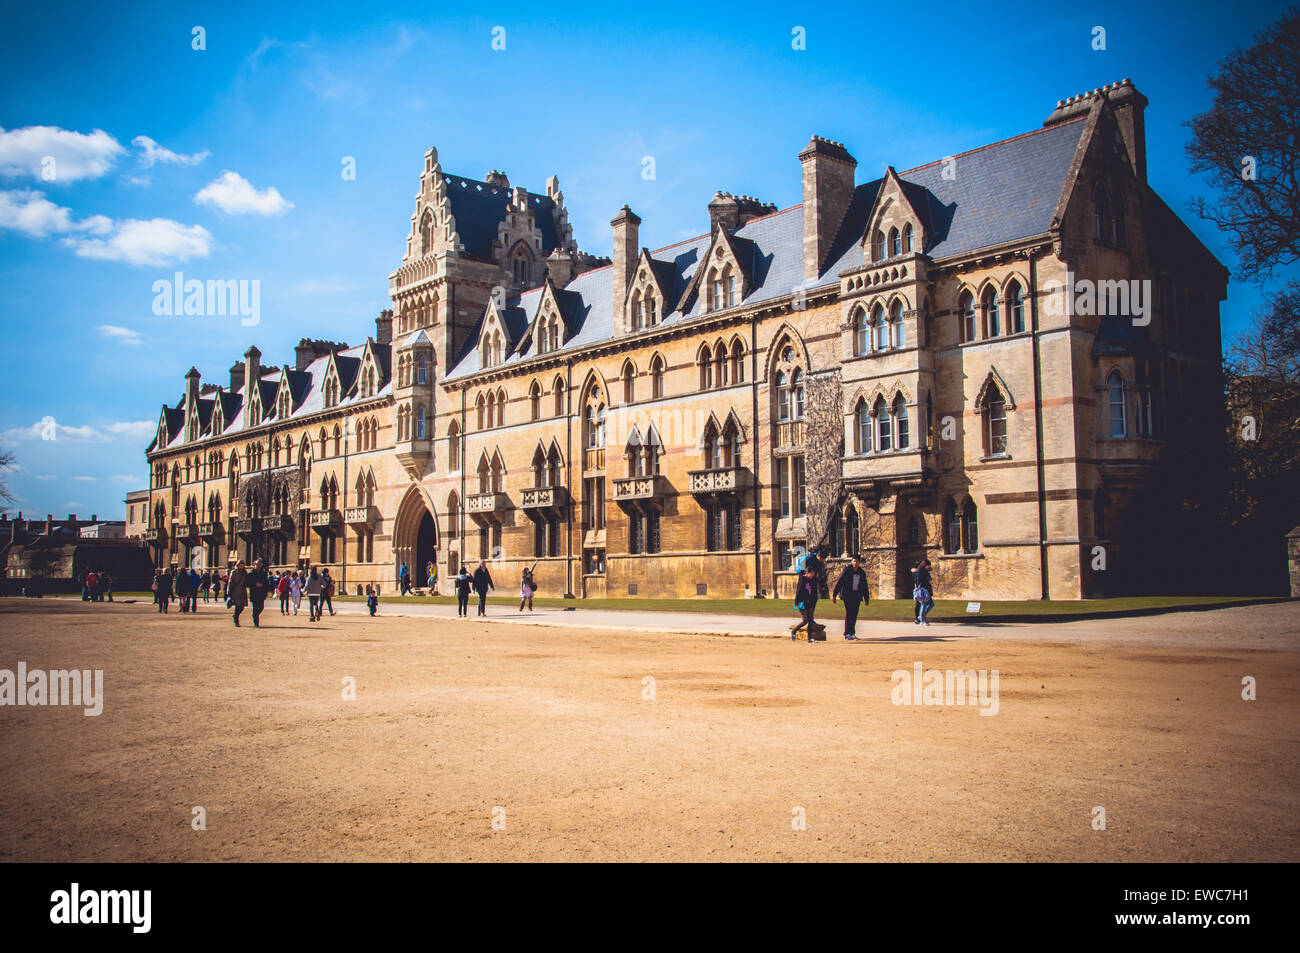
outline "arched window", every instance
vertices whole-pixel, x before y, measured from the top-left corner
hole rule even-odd
[[[894,400],[892,411],[895,423],[896,437],[896,449],[901,450],[908,449],[910,445],[909,416],[906,399],[899,393]]]
[[[733,384],[739,384],[744,382],[744,347],[740,340],[737,338],[732,340],[730,355],[730,361],[731,367],[730,378]]]
[[[419,440],[423,440],[427,439],[427,423],[425,405],[422,403],[416,406],[415,413],[415,439]]]
[[[1125,380],[1118,370],[1111,372],[1108,379],[1110,436],[1114,438],[1124,438],[1127,434],[1127,420]]]
[[[856,507],[850,505],[847,509],[844,520],[844,553],[850,557],[858,554],[860,547],[860,524]]]
[[[703,391],[713,388],[713,365],[712,356],[707,346],[702,345],[697,354],[697,366],[699,377],[699,389]]]
[[[891,309],[890,320],[892,344],[893,348],[903,348],[906,344],[906,335],[903,317],[903,305],[901,301],[895,301]]]
[[[564,384],[562,379],[557,377],[553,384],[553,406],[554,416],[558,417],[563,416],[565,412],[564,405]]]
[[[949,498],[945,505],[943,521],[944,532],[943,537],[943,546],[945,554],[957,554],[961,549],[961,520],[955,500]]]
[[[890,256],[896,256],[902,253],[901,235],[896,228],[891,228],[888,235],[889,249]]]
[[[530,385],[529,394],[530,416],[531,420],[536,421],[540,419],[541,415],[541,386],[535,381]]]
[[[984,338],[990,338],[999,336],[1000,332],[999,298],[995,289],[990,288],[985,291],[982,304],[984,327]]]
[[[624,364],[622,372],[623,394],[623,403],[628,404],[634,403],[635,398],[635,389],[634,384],[635,374],[635,370],[630,361]]]
[[[533,487],[540,488],[547,486],[546,480],[548,475],[548,471],[545,456],[540,445],[536,449],[532,459],[531,468],[533,476]]]
[[[516,250],[513,261],[513,268],[514,280],[516,284],[522,287],[527,287],[529,283],[530,260],[528,255],[521,247]]]
[[[487,428],[486,398],[481,392],[476,399],[477,428],[479,431]]]
[[[496,408],[496,426],[505,426],[505,411],[507,407],[507,397],[504,389],[499,389],[497,393]]]
[[[800,420],[804,418],[805,408],[804,376],[802,370],[796,368],[791,375],[790,394],[790,410],[792,419]]]
[[[659,399],[663,397],[664,393],[664,364],[663,360],[658,354],[652,360],[650,369],[651,385],[651,393],[652,399]]]
[[[643,307],[640,289],[633,292],[630,304],[631,328],[634,331],[641,330],[644,326]]]
[[[420,250],[422,256],[431,253],[433,246],[433,216],[431,211],[426,209],[422,217],[420,227]]]
[[[976,316],[973,297],[969,291],[963,291],[959,297],[957,310],[959,315],[961,341],[964,343],[976,340]]]
[[[491,485],[491,468],[487,456],[484,454],[481,458],[477,470],[479,489],[479,494],[484,494],[492,492]]]
[[[449,495],[448,502],[448,538],[453,540],[459,538],[460,516],[460,506],[458,494],[453,490]]]
[[[885,257],[885,236],[882,231],[877,230],[873,238],[872,247],[872,261],[882,261]]]
[[[1108,190],[1103,182],[1098,182],[1094,189],[1094,212],[1095,238],[1107,242],[1112,241],[1113,220],[1112,219],[1110,198]]]
[[[902,246],[903,253],[909,253],[913,251],[913,226],[909,223],[903,228]]]
[[[873,435],[873,421],[865,398],[859,398],[854,410],[854,441],[855,453],[864,454],[872,452],[874,444]]]
[[[1007,422],[1005,400],[1003,395],[996,385],[991,385],[986,398],[984,412],[984,430],[985,450],[986,456],[998,456],[1007,454]]]
[[[857,356],[866,355],[870,349],[870,326],[869,319],[866,309],[856,309],[853,319],[853,353]]]
[[[460,430],[457,422],[452,420],[448,429],[448,469],[453,472],[459,470],[460,466]]]
[[[1024,301],[1021,287],[1018,282],[1012,281],[1009,285],[1007,291],[1008,317],[1008,333],[1015,334],[1022,333],[1025,329]]]
[[[877,446],[880,452],[887,452],[891,450],[893,445],[892,423],[890,409],[883,396],[879,396],[874,407],[874,414],[876,421],[876,428]]]
[[[966,553],[975,553],[979,548],[977,510],[973,499],[968,498],[963,508],[961,521],[963,550]]]
[[[784,372],[778,372],[776,379],[777,409],[778,420],[785,421],[791,419],[790,389],[789,380]]]
[[[875,351],[884,351],[888,346],[888,326],[886,322],[884,309],[877,304],[873,310],[871,322],[873,330],[874,346]]]
[[[336,457],[340,455],[342,450],[342,434],[340,426],[336,424],[333,431],[333,453]],[[259,449],[259,458],[260,456],[260,447]],[[259,460],[259,469],[260,467],[260,458]]]
[[[726,346],[720,341],[715,345],[714,356],[714,379],[717,387],[726,387],[728,384],[729,364]]]
[[[416,370],[416,383],[421,385],[428,384],[427,374],[428,360],[427,355],[422,353],[417,357]]]

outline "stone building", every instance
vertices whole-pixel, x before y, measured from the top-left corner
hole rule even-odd
[[[426,153],[401,264],[389,277],[392,303],[362,346],[302,340],[291,365],[267,367],[252,347],[222,385],[204,385],[192,368],[181,401],[163,408],[148,458],[152,473],[149,541],[158,562],[267,557],[272,564],[327,563],[351,591],[370,582],[390,589],[403,562],[419,581],[435,559],[443,573],[487,558],[502,589],[534,562],[543,595],[606,596],[789,595],[792,561],[809,546],[863,554],[876,595],[910,595],[912,566],[930,555],[941,598],[1079,598],[1188,582],[1176,501],[1184,486],[1221,466],[1216,422],[1221,415],[1219,311],[1228,274],[1146,183],[1144,96],[1127,80],[1059,102],[1040,129],[859,185],[846,146],[815,136],[799,155],[803,203],[787,209],[719,191],[708,204],[708,233],[659,250],[640,246],[638,216],[625,205],[612,219],[613,258],[597,259],[577,247],[556,178],[535,194],[496,171],[478,181],[444,171],[434,149]]]

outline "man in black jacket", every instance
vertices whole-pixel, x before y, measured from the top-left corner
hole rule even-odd
[[[493,581],[485,561],[481,561],[473,576],[473,587],[479,598],[478,611],[478,616],[485,616],[486,596],[489,589],[495,589]]]
[[[259,623],[268,590],[269,581],[262,558],[258,558],[254,563],[254,567],[248,573],[246,579],[246,585],[248,596],[252,609],[253,622],[255,627],[260,627]]]
[[[856,639],[856,620],[861,604],[869,602],[869,596],[866,573],[861,566],[856,553],[842,572],[833,590],[832,602],[838,597],[843,600],[845,608],[845,619],[844,638],[851,641]]]

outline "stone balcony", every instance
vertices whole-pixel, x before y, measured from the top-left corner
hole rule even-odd
[[[262,518],[254,517],[235,519],[235,529],[236,535],[247,540],[262,536]]]
[[[219,521],[209,522],[200,523],[198,532],[201,539],[216,543],[220,542],[224,535],[224,525]]]
[[[198,524],[194,523],[182,523],[177,525],[174,531],[175,538],[177,542],[183,545],[191,545],[195,543],[199,537]]]
[[[350,526],[373,526],[378,518],[377,507],[369,505],[345,508],[344,513],[344,521]]]
[[[933,482],[935,463],[933,452],[924,448],[911,448],[904,450],[846,456],[842,462],[842,476],[846,485],[859,487],[873,485],[880,489],[891,486],[897,489],[927,485]]]
[[[293,518],[286,514],[268,516],[263,518],[263,532],[267,534],[285,538],[293,538],[295,531],[295,524]]]
[[[161,527],[154,526],[146,528],[143,534],[143,538],[146,544],[155,547],[161,547],[166,545],[167,535],[167,530]]]
[[[805,446],[806,422],[802,419],[776,422],[773,449],[775,455],[784,455],[803,451]]]
[[[432,441],[428,439],[413,439],[398,442],[395,446],[395,455],[399,463],[410,472],[422,475],[431,457],[432,449]]]
[[[562,486],[553,486],[551,487],[535,487],[523,489],[521,496],[521,507],[525,510],[553,510],[562,508],[567,501],[567,489]]]
[[[690,494],[702,496],[713,496],[738,493],[747,487],[749,471],[742,467],[726,467],[720,468],[688,471]]]
[[[465,509],[469,515],[485,515],[500,514],[509,508],[509,499],[506,493],[500,492],[473,493],[466,497]]]
[[[337,535],[341,533],[343,528],[343,514],[338,508],[315,509],[310,512],[309,523],[311,530],[323,536]]]
[[[661,473],[643,476],[615,479],[612,484],[614,503],[661,503],[672,492],[667,480]]]

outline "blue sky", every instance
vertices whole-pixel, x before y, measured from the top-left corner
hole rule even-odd
[[[1149,181],[1227,266],[1236,264],[1221,234],[1185,213],[1186,201],[1207,188],[1187,172],[1185,122],[1212,102],[1206,82],[1218,62],[1279,16],[1286,4],[1090,3],[1052,13],[1023,4],[932,3],[902,11],[895,5],[718,3],[611,6],[493,4],[486,14],[432,4],[131,4],[18,5],[5,2],[0,36],[0,274],[6,369],[0,380],[0,441],[19,456],[9,481],[23,512],[121,517],[123,494],[147,483],[144,449],[163,401],[175,403],[191,363],[214,382],[254,343],[267,363],[284,363],[302,335],[360,343],[387,302],[387,275],[400,263],[424,151],[433,144],[446,170],[478,178],[494,167],[536,192],[556,173],[581,248],[608,255],[611,217],[626,202],[643,217],[642,243],[655,248],[707,230],[707,201],[718,188],[788,207],[801,201],[797,153],[813,133],[842,141],[859,161],[858,180],[869,181],[889,163],[902,170],[1039,127],[1059,99],[1129,76],[1147,97]],[[260,280],[260,324],[243,328],[238,318],[155,316],[153,283],[179,270],[188,278]],[[1234,282],[1222,312],[1225,341],[1260,307],[1260,289]],[[1094,26],[1106,28],[1106,50],[1092,49]],[[807,49],[792,49],[793,28],[804,27]],[[53,180],[41,177],[43,156],[55,156]],[[203,26],[206,50],[193,50],[193,27]],[[654,156],[655,179],[642,178],[644,156]],[[504,27],[505,50],[491,48],[495,27]],[[56,421],[55,440],[41,439],[45,419]],[[347,156],[355,158],[355,180],[340,174]]]

